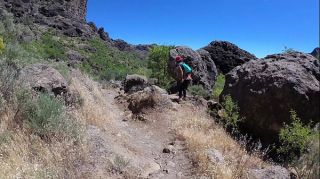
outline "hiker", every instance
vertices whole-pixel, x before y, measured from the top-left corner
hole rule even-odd
[[[183,62],[184,58],[181,56],[177,56],[175,60],[176,60],[176,69],[175,69],[177,85],[179,93],[179,102],[181,99],[186,100],[186,92],[190,83],[192,79],[191,77],[192,69],[190,66]]]

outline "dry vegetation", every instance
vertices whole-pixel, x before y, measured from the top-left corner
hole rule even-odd
[[[191,110],[189,108],[183,109],[184,113],[174,113],[174,125],[178,135],[186,141],[187,147],[192,154],[192,158],[198,167],[199,175],[204,175],[211,178],[247,178],[248,169],[257,168],[268,165],[268,163],[262,161],[259,157],[259,153],[248,154],[245,149],[245,146],[238,143],[228,135],[222,127],[214,123],[206,113],[206,112],[200,109],[195,109]],[[218,162],[216,163],[210,160],[209,153],[210,149],[215,149],[221,152],[224,157],[224,162]]]

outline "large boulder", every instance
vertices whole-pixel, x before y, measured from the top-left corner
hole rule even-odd
[[[123,80],[123,85],[125,93],[130,93],[128,94],[134,93],[138,91],[140,91],[144,89],[150,85],[147,78],[144,76],[133,74],[135,75],[127,75],[124,81]]]
[[[320,59],[320,48],[318,47],[314,49],[311,53],[311,55],[312,55],[317,58]]]
[[[209,52],[211,56],[212,59],[219,70],[224,74],[230,72],[233,68],[251,60],[258,59],[253,55],[246,51],[241,49],[237,46],[229,42],[223,41],[213,41],[207,46],[203,48],[205,50]]]
[[[20,77],[20,81],[28,88],[37,91],[43,92],[52,93],[56,95],[62,95],[68,93],[68,84],[64,77],[56,70],[53,68],[47,65],[41,64],[36,64],[28,66],[21,70]]]
[[[304,123],[319,122],[319,105],[320,95],[319,86],[320,74],[319,69],[320,65],[319,60],[308,54],[297,52],[291,52],[293,53],[270,55],[263,59],[251,61],[237,67],[226,75],[226,84],[219,100],[223,100],[223,96],[230,95],[239,104],[241,117],[245,117],[244,124],[245,130],[259,137],[266,142],[273,142],[284,123],[290,123],[290,110],[295,110]]]
[[[215,65],[213,61],[208,57],[205,51],[200,51],[201,55],[197,52],[188,47],[182,46],[178,46],[170,51],[170,56],[168,64],[169,68],[169,71],[172,77],[174,77],[174,70],[176,66],[175,58],[178,56],[182,56],[186,57],[184,62],[191,66],[193,70],[193,84],[201,85],[206,89],[210,91],[215,83],[216,75],[217,75]]]

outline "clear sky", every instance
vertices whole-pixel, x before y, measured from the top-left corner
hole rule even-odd
[[[311,52],[315,47],[319,46],[319,0],[88,0],[88,8],[87,21],[91,21],[96,23],[98,27],[104,27],[109,34],[111,38],[115,39],[119,38],[133,44],[148,44],[155,43],[165,45],[184,45],[189,46],[195,50],[205,46],[213,40],[224,40],[229,41],[254,54],[258,57],[263,57],[269,54],[281,52],[286,47],[305,52]]]

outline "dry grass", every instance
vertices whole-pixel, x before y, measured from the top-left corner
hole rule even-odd
[[[70,85],[71,90],[76,92],[80,95],[83,100],[83,105],[82,103],[81,109],[77,110],[77,114],[73,114],[81,118],[85,121],[86,124],[94,125],[98,127],[103,127],[103,126],[106,122],[106,121],[110,122],[111,115],[116,115],[108,112],[106,99],[105,98],[105,94],[103,94],[102,88],[101,88],[99,83],[93,81],[88,77],[87,76],[82,74],[78,71],[73,71],[72,74],[71,87]]]
[[[254,154],[250,155],[246,152],[245,148],[239,144],[227,134],[223,128],[215,124],[212,119],[208,116],[204,110],[200,109],[194,109],[191,107],[184,107],[186,108],[181,110],[185,113],[173,113],[173,123],[178,135],[183,138],[186,142],[188,150],[192,153],[192,160],[196,163],[199,172],[198,175],[205,176],[212,178],[222,178],[226,179],[237,178],[246,178],[246,174],[249,168],[254,168],[268,165],[260,159]],[[215,149],[221,152],[224,157],[225,162],[221,163],[215,163],[210,160],[208,153],[209,149]]]
[[[22,128],[14,129],[4,123],[10,120],[11,115],[3,115],[1,119],[0,142],[0,178],[73,178],[77,178],[77,167],[81,162],[85,160],[85,147],[81,141],[76,141],[69,138],[56,140],[54,137],[51,142],[47,143],[38,136],[31,134]],[[10,114],[10,112],[6,113]]]

